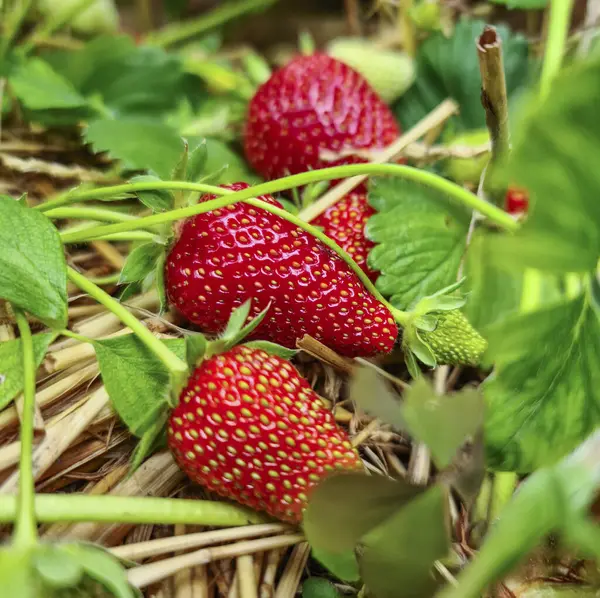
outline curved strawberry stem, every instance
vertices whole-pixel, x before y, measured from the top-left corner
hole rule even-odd
[[[186,190],[217,195],[231,194],[230,203],[266,194],[277,193],[316,182],[346,178],[358,175],[377,176],[393,176],[416,182],[437,190],[469,209],[478,211],[497,225],[510,232],[516,231],[521,225],[503,210],[491,204],[464,188],[438,175],[410,166],[394,164],[352,164],[321,169],[298,174],[263,183],[235,192],[220,187],[181,181],[161,181],[132,183],[70,193],[36,207],[42,211],[46,211],[52,208],[79,202],[135,192],[163,189],[168,190]],[[204,212],[196,205],[139,219],[135,222],[107,227],[102,234],[132,230],[181,219]]]

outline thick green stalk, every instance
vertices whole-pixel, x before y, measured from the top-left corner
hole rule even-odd
[[[560,69],[565,51],[572,12],[573,0],[552,0],[550,7],[550,17],[543,64],[540,82],[540,98],[544,99],[548,96],[551,84],[554,78]]]
[[[263,522],[263,517],[251,511],[229,503],[198,500],[177,499],[146,497],[125,497],[109,495],[99,496],[76,494],[40,494],[35,496],[35,515],[40,522],[88,522],[144,524],[189,524],[230,527]],[[17,512],[17,497],[3,494],[0,498],[0,522],[12,522]]]
[[[117,233],[96,237],[94,240],[119,241],[143,241],[148,242],[156,240],[157,236],[147,231],[136,231]],[[61,234],[61,238],[65,244],[76,243],[79,241],[74,241],[64,240],[63,235],[66,237],[72,233],[87,230],[84,228],[79,228],[75,229],[71,228],[66,230]]]
[[[37,543],[37,531],[34,507],[35,488],[32,467],[34,424],[36,372],[32,336],[27,318],[21,310],[14,307],[15,317],[20,334],[23,356],[23,370],[24,374],[23,389],[23,412],[20,431],[21,452],[19,468],[20,472],[18,496],[16,500],[17,509],[14,536],[14,544],[24,548]]]
[[[146,346],[151,351],[156,355],[176,379],[181,380],[186,374],[188,369],[186,363],[180,359],[146,328],[143,324],[122,305],[107,293],[75,270],[68,267],[68,277],[75,285],[88,294],[118,317],[125,326],[129,327]]]

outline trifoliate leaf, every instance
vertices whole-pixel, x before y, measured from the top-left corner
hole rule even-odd
[[[416,57],[416,76],[415,83],[399,100],[394,106],[395,114],[405,130],[409,129],[449,96],[459,104],[460,114],[451,120],[456,128],[461,130],[485,127],[485,114],[480,101],[481,79],[475,41],[486,25],[483,21],[463,19],[456,24],[453,34],[448,38],[441,32],[432,35],[420,45]],[[517,90],[526,84],[529,72],[528,55],[528,42],[523,36],[512,34],[508,27],[501,25],[496,27],[503,43],[503,55],[507,86],[509,97]]]
[[[67,321],[67,284],[66,265],[63,248],[58,232],[49,219],[39,212],[24,206],[10,198],[0,195],[0,299],[5,299],[33,315],[52,327],[63,328]]]
[[[141,281],[149,275],[155,268],[159,257],[165,250],[164,246],[157,243],[150,242],[140,245],[131,251],[127,258],[119,279],[119,284]]]
[[[94,345],[104,384],[115,409],[132,434],[141,437],[152,424],[158,413],[162,412],[168,401],[170,387],[169,372],[159,359],[133,334],[95,341]],[[185,360],[185,342],[182,338],[161,341],[180,358]]]
[[[581,442],[592,431],[600,425],[600,370],[596,367],[600,356],[600,324],[598,311],[593,307],[589,292],[574,299],[561,301],[529,313],[513,315],[488,328],[489,356],[496,366],[494,373],[484,384],[483,388],[487,406],[485,432],[488,464],[495,469],[528,472],[557,461]]]
[[[533,98],[527,109],[518,120],[513,137],[513,146],[506,175],[514,184],[527,189],[532,200],[527,221],[516,234],[499,238],[492,246],[494,254],[505,263],[514,262],[515,267],[529,267],[555,272],[587,272],[595,269],[600,255],[600,205],[596,200],[596,195],[600,190],[600,172],[595,167],[594,157],[600,142],[600,127],[594,107],[594,99],[600,95],[600,58],[571,65],[555,78],[548,98],[540,102],[538,98]]]
[[[107,119],[96,120],[89,124],[84,134],[85,141],[91,144],[95,152],[107,152],[112,159],[121,161],[124,169],[133,170],[150,170],[156,173],[160,178],[168,178],[173,165],[177,162],[183,148],[182,140],[173,129],[163,123],[153,120],[135,117],[128,117],[117,120]]]
[[[22,343],[20,339],[5,341],[0,343],[0,410],[7,405],[22,391],[24,374],[23,368],[22,347]],[[33,335],[33,348],[36,367],[40,365],[43,360],[49,345],[56,337],[57,333],[44,333]]]

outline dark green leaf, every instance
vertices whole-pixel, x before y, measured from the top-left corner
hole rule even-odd
[[[4,341],[0,343],[0,409],[4,408],[13,399],[23,390],[23,369],[22,344],[20,339]],[[54,333],[42,333],[33,336],[33,347],[36,366],[39,366],[43,360],[49,345],[58,336]]]
[[[423,492],[422,488],[411,486],[401,481],[393,481],[381,476],[369,476],[357,473],[331,476],[318,485],[312,493],[304,516],[303,525],[307,538],[313,548],[334,553],[341,553],[353,549],[363,535],[386,520],[405,504]]]
[[[166,407],[158,413],[142,435],[140,441],[137,445],[132,455],[131,462],[130,471],[133,472],[141,465],[148,455],[152,453],[158,443],[157,441],[164,435],[165,427],[169,413]]]
[[[15,200],[0,198],[0,297],[22,308],[52,327],[65,327],[67,320],[67,292],[66,265],[63,249],[58,232],[51,222],[40,212],[24,207]]]
[[[390,425],[397,431],[406,430],[406,423],[403,417],[399,396],[395,395],[386,385],[383,378],[373,369],[364,366],[354,369],[350,385],[350,398],[366,413]]]
[[[416,58],[417,77],[414,84],[399,100],[394,106],[395,114],[405,130],[409,129],[445,99],[450,96],[460,105],[460,114],[451,121],[457,129],[472,129],[485,127],[485,114],[480,101],[481,78],[476,50],[475,41],[482,32],[486,24],[482,21],[463,19],[457,23],[453,34],[448,38],[441,32],[432,35],[420,45]],[[527,82],[529,72],[527,40],[520,35],[512,35],[508,27],[501,25],[496,27],[502,40],[504,67],[509,97]]]
[[[448,490],[439,484],[432,487],[403,507],[395,514],[362,538],[359,553],[359,563],[363,581],[378,598],[421,598],[432,595],[439,583],[433,576],[433,568],[435,561],[447,556],[450,551],[450,529],[447,509],[448,499]]]
[[[44,584],[53,589],[64,589],[76,586],[80,581],[83,575],[83,570],[79,563],[65,550],[61,546],[43,545],[38,547],[33,555],[32,562],[37,572],[43,580]]]
[[[531,313],[516,314],[488,328],[489,356],[496,365],[495,373],[483,385],[487,405],[486,420],[486,436],[488,464],[496,469],[528,472],[556,461],[575,447],[600,424],[600,371],[597,366],[600,359],[600,324],[597,311],[591,306],[589,296],[585,295],[571,300],[564,300]]]
[[[87,103],[86,99],[76,91],[70,82],[54,71],[48,63],[38,58],[31,58],[17,66],[11,72],[9,81],[17,98],[30,110],[65,109],[86,107]]]
[[[429,382],[420,377],[405,393],[402,408],[402,414],[412,434],[429,447],[437,467],[442,469],[449,465],[459,449],[469,437],[473,437],[483,423],[484,402],[478,390],[466,388],[457,393],[445,396],[437,395]]]
[[[470,217],[469,212],[451,204],[446,196],[420,185],[401,179],[381,178],[370,181],[369,201],[378,212],[369,219],[365,234],[378,245],[369,253],[369,266],[381,273],[377,280],[377,288],[385,295],[391,297],[391,303],[404,310],[421,297],[428,295],[455,281],[460,261],[464,252]]]
[[[251,341],[243,344],[247,347],[262,350],[272,355],[278,356],[284,359],[288,360],[295,356],[298,352],[298,350],[290,349],[268,341]]]
[[[149,242],[141,245],[132,250],[127,258],[119,279],[119,284],[141,281],[155,269],[159,256],[163,254],[165,250],[164,246],[157,243]]]
[[[160,360],[143,345],[133,333],[115,338],[99,340],[94,343],[103,381],[116,411],[132,433],[140,438],[152,424],[155,417],[167,405],[170,387],[169,373]],[[181,359],[185,359],[185,341],[181,339],[171,339],[163,341],[167,347],[178,355]]]
[[[201,334],[190,334],[185,337],[186,354],[186,358],[188,365],[191,369],[195,368],[206,353],[209,344],[205,336]]]
[[[155,189],[157,190],[145,191],[137,191],[136,194],[141,202],[148,207],[154,212],[163,212],[173,208],[174,200],[172,193],[168,190],[162,189]],[[129,182],[133,183],[150,182],[159,182],[162,180],[154,175],[138,175],[131,178]]]
[[[168,178],[173,164],[177,162],[183,148],[182,141],[176,132],[166,124],[153,120],[135,117],[128,117],[117,120],[105,119],[96,120],[89,124],[85,132],[85,141],[91,144],[96,152],[107,152],[111,158],[122,162],[123,168],[131,170],[152,170],[162,178]]]
[[[354,550],[347,550],[343,552],[331,552],[318,548],[312,547],[312,556],[330,571],[334,575],[340,579],[347,582],[357,582],[360,578],[360,574]]]
[[[340,594],[335,586],[329,581],[325,579],[312,577],[313,578],[306,579],[302,585],[302,598],[340,598]]]
[[[73,544],[65,547],[70,553],[72,557],[85,571],[86,575],[95,580],[102,585],[117,598],[136,598],[140,595],[139,591],[135,589],[128,583],[126,573],[117,559],[108,552],[103,549],[93,545]]]
[[[517,122],[517,127],[513,135],[514,147],[509,160],[507,178],[529,191],[531,198],[529,217],[517,234],[500,238],[491,246],[500,259],[509,262],[513,259],[516,266],[537,268],[555,272],[573,271],[586,272],[595,269],[600,255],[600,203],[595,199],[600,186],[600,172],[595,167],[594,157],[600,142],[600,127],[593,100],[600,95],[600,58],[592,61],[571,65],[555,78],[551,92],[545,101],[540,102],[537,96],[532,98],[528,108]]]

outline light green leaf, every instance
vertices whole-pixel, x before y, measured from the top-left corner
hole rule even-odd
[[[183,149],[182,140],[172,128],[156,120],[133,117],[126,117],[118,120],[106,119],[96,120],[89,124],[84,135],[86,142],[91,144],[96,152],[107,152],[111,158],[122,162],[123,168],[131,170],[149,170],[153,171],[162,178],[167,179],[171,171],[172,165],[177,162]]]
[[[237,154],[225,143],[219,140],[211,138],[205,140],[207,151],[207,156],[204,165],[204,172],[208,174],[220,171],[218,178],[212,183],[217,184],[227,184],[242,181],[252,184],[256,182],[261,182],[259,178],[251,172],[245,161]]]
[[[541,101],[536,97],[532,97],[527,109],[518,120],[513,137],[514,147],[509,160],[507,178],[529,191],[532,200],[528,219],[516,235],[506,235],[496,240],[492,247],[499,259],[508,262],[514,261],[517,267],[531,267],[554,272],[585,272],[595,269],[600,253],[600,203],[595,199],[600,189],[600,172],[595,166],[595,157],[600,141],[600,126],[593,103],[600,93],[600,58],[572,65],[555,78],[548,99]]]
[[[137,191],[136,194],[141,202],[148,207],[154,212],[163,212],[172,209],[174,204],[174,199],[172,193],[168,190],[160,189],[149,191]],[[139,175],[131,178],[130,183],[151,182],[158,182],[162,179],[152,175]]]
[[[161,361],[132,334],[114,338],[95,341],[94,345],[103,381],[115,409],[132,434],[141,437],[152,424],[154,420],[167,404],[170,388],[169,373]],[[185,359],[185,341],[181,338],[162,341],[181,359]]]
[[[477,389],[466,388],[457,393],[445,396],[437,395],[429,382],[420,377],[404,394],[404,401],[402,407],[402,414],[412,434],[429,447],[437,467],[443,469],[449,465],[467,439],[474,436],[483,423],[483,398]]]
[[[185,175],[186,181],[196,182],[202,173],[205,172],[208,155],[208,152],[206,140],[203,140],[190,152]]]
[[[48,63],[38,58],[32,58],[19,64],[11,73],[9,77],[10,84],[16,96],[28,109],[35,110],[81,108],[87,105],[87,101],[72,85],[69,81],[54,71]]]
[[[355,368],[350,383],[349,396],[360,408],[368,414],[379,419],[384,422],[393,426],[396,431],[406,430],[406,423],[403,417],[401,404],[398,395],[396,395],[388,388],[383,379],[375,370],[365,366]]]
[[[0,409],[4,408],[13,399],[23,390],[23,378],[24,376],[22,358],[22,344],[20,339],[14,339],[0,343]],[[43,360],[49,345],[58,336],[54,333],[42,333],[33,336],[33,347],[36,366],[39,366]]]
[[[51,222],[40,212],[24,207],[17,201],[0,197],[0,297],[20,307],[52,327],[64,327],[67,322],[67,282],[65,256],[58,232]]]
[[[486,420],[487,463],[495,469],[528,472],[556,461],[575,447],[600,424],[600,371],[597,366],[600,359],[600,324],[597,312],[590,303],[590,298],[587,294],[571,300],[564,300],[531,313],[514,315],[488,328],[489,356],[496,365],[495,372],[483,385],[487,405]]]
[[[404,130],[408,130],[446,98],[451,97],[459,104],[460,113],[450,121],[457,130],[485,128],[485,114],[480,101],[481,78],[475,44],[475,40],[482,32],[487,23],[476,20],[462,19],[456,25],[453,33],[449,38],[442,32],[433,34],[420,45],[416,57],[416,67],[417,75],[414,84],[399,100],[394,106],[394,111]],[[509,100],[527,82],[529,69],[528,58],[528,42],[522,35],[513,35],[508,27],[501,25],[496,27],[503,43],[503,56]]]
[[[297,354],[299,350],[290,349],[268,341],[251,341],[243,344],[250,348],[262,350],[272,355],[278,356],[284,359],[289,360]]]
[[[314,549],[336,553],[341,553],[354,549],[362,536],[386,520],[405,504],[423,492],[422,488],[409,485],[402,481],[393,481],[382,476],[369,476],[357,473],[330,476],[317,486],[311,494],[308,507],[304,514],[303,527],[308,540]]]
[[[330,571],[334,575],[340,579],[347,582],[354,582],[360,580],[360,574],[354,550],[347,550],[343,552],[332,552],[324,550],[320,548],[312,547],[312,556]]]
[[[363,581],[377,598],[421,598],[432,595],[440,582],[433,576],[433,567],[436,560],[446,557],[450,551],[450,534],[449,515],[447,511],[448,489],[439,484],[432,487],[399,510],[396,514],[374,529],[362,538],[358,553],[360,569]]]
[[[249,299],[241,305],[233,310],[230,315],[224,332],[223,333],[220,338],[223,340],[228,341],[232,340],[238,336],[249,316],[252,302],[253,300]]]
[[[55,590],[70,588],[75,586],[79,583],[83,576],[83,570],[79,563],[65,550],[61,546],[43,545],[37,548],[33,555],[32,562],[37,572],[43,580],[44,584]]]
[[[200,334],[190,334],[185,337],[186,355],[186,359],[189,367],[193,370],[197,365],[199,360],[203,358],[206,353],[209,343],[204,335]]]
[[[450,202],[448,198],[438,192],[412,182],[396,178],[378,178],[370,181],[369,203],[379,212],[369,219],[366,228],[366,236],[378,245],[370,252],[368,262],[371,268],[381,272],[375,285],[383,294],[391,297],[391,302],[398,308],[405,309],[422,297],[426,296],[455,281],[460,261],[465,250],[466,236],[470,221],[470,213]]]
[[[164,246],[157,243],[150,242],[140,245],[131,251],[127,258],[119,279],[119,284],[135,282],[142,280],[155,269],[158,260],[165,250]]]

